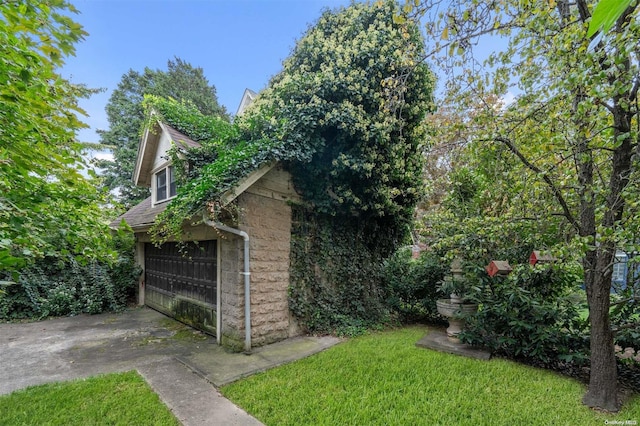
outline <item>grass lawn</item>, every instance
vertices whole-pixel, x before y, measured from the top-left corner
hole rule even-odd
[[[30,387],[7,395],[0,396],[0,425],[169,425],[180,425],[178,421],[137,372],[130,372],[104,375],[76,381],[56,383]]]
[[[586,388],[580,383],[567,377],[500,359],[481,361],[419,348],[414,345],[428,330],[424,327],[410,327],[355,338],[314,356],[238,381],[222,388],[223,394],[267,425],[500,425],[603,425],[607,421],[640,421],[640,396],[632,398],[618,415],[607,415],[593,411],[580,403]]]

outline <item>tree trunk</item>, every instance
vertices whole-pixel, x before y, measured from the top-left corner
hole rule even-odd
[[[616,411],[620,408],[617,399],[617,369],[614,344],[609,315],[612,268],[615,259],[616,243],[611,239],[604,239],[599,245],[588,253],[584,260],[585,280],[589,307],[591,331],[590,351],[591,367],[589,389],[583,399],[584,404],[593,407],[597,407],[610,411]],[[608,187],[609,190],[602,225],[603,229],[613,229],[622,218],[625,206],[623,192],[628,183],[632,167],[631,159],[633,151],[633,145],[630,136],[630,113],[624,109],[620,97],[614,97],[613,119],[614,123],[614,137],[621,142],[613,153],[611,174]],[[593,223],[590,217],[582,216],[581,221],[584,225]],[[588,203],[594,210],[587,214],[595,219],[595,204]],[[595,226],[587,231],[595,236]]]
[[[611,329],[609,316],[611,277],[611,267],[615,253],[615,248],[607,247],[590,252],[586,257],[585,264],[585,274],[591,331],[590,338],[591,366],[589,388],[583,399],[584,404],[591,407],[596,407],[610,411],[617,411],[619,407],[617,397],[617,370],[614,349],[613,333]],[[587,264],[590,260],[592,269],[587,272]]]

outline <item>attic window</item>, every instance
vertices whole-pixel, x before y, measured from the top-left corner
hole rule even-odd
[[[156,202],[160,202],[167,199],[174,197],[177,193],[174,169],[173,166],[169,166],[161,170],[156,173]]]

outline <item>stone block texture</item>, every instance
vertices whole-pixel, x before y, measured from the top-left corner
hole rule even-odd
[[[301,331],[289,313],[288,298],[291,230],[291,206],[285,201],[295,196],[287,173],[275,168],[267,174],[238,197],[237,202],[241,212],[238,227],[250,236],[251,332],[252,346],[260,346],[298,335]],[[236,236],[225,234],[226,239],[221,239],[221,249],[222,335],[225,345],[234,348],[244,343],[244,278],[240,273],[243,267],[244,246],[243,240]]]

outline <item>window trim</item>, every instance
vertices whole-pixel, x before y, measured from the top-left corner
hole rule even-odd
[[[177,189],[175,171],[172,164],[167,164],[155,170],[152,174],[152,200],[154,205],[166,202],[174,198],[177,194]],[[160,176],[164,173],[164,185],[160,186],[159,185]],[[159,190],[164,187],[164,197],[159,199]]]

